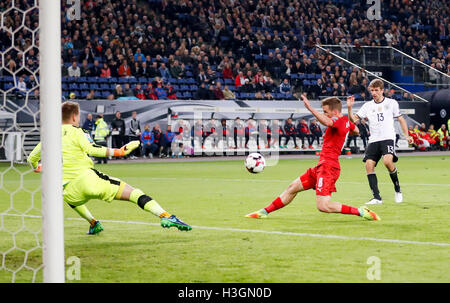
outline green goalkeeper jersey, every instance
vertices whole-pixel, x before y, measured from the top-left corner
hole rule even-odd
[[[64,124],[62,127],[62,147],[63,169],[63,186],[74,179],[87,169],[93,168],[94,166],[92,159],[88,155],[96,157],[105,157],[107,149],[106,147],[95,145],[89,135],[82,130],[81,128],[73,126],[69,124]],[[36,168],[41,157],[41,143],[39,143],[30,154],[27,160],[34,168]]]

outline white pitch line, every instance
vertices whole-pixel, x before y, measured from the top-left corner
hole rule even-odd
[[[348,240],[367,241],[382,242],[400,244],[427,245],[445,247],[450,247],[450,243],[432,242],[413,241],[409,240],[388,239],[367,237],[354,237],[338,235],[323,234],[305,233],[275,231],[260,230],[219,227],[197,226],[193,225],[192,227],[195,229],[211,230],[224,231],[240,232],[251,233],[272,234],[290,236],[305,237],[309,237],[331,239]],[[151,225],[149,226],[160,226],[159,223],[142,222],[134,221],[110,220],[103,220],[102,218],[101,222],[124,224]],[[27,217],[34,218],[41,218],[41,216],[29,215],[7,214],[1,214],[0,212],[0,216],[4,215],[9,216]],[[66,218],[67,220],[74,221],[86,221],[81,218]]]
[[[182,179],[182,180],[205,181],[215,181],[236,182],[244,182],[267,183],[287,183],[292,182],[292,180],[270,179],[238,179],[216,178],[212,178],[178,177],[145,177],[145,179],[153,180],[157,181],[158,180],[167,180],[174,181]],[[450,184],[443,184],[421,183],[401,183],[401,185],[412,186],[435,186],[450,187]],[[348,184],[363,185],[368,184],[368,182],[337,181],[337,183],[344,184]],[[129,176],[122,179],[142,179],[142,177],[137,177]],[[388,182],[379,182],[378,184],[386,185],[393,184]]]
[[[238,232],[255,233],[270,234],[283,235],[305,237],[311,237],[331,239],[350,240],[360,240],[380,242],[384,242],[400,244],[404,244],[427,245],[449,247],[450,243],[430,242],[413,241],[405,240],[388,239],[365,237],[355,237],[336,235],[317,234],[311,233],[303,233],[289,232],[245,229],[218,227],[198,226],[192,225],[193,228],[198,229],[208,230],[227,231]],[[124,224],[135,224],[144,225],[159,226],[159,223],[141,222],[132,221],[110,220],[102,220],[102,222]],[[69,220],[80,221],[85,221],[81,218],[66,218]]]

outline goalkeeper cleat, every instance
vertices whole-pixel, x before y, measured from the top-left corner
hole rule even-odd
[[[265,209],[261,209],[257,211],[246,215],[245,217],[250,218],[256,218],[258,219],[267,218],[268,214],[266,210]]]
[[[89,230],[88,234],[90,235],[94,235],[99,234],[102,230],[103,232],[104,228],[102,224],[101,225],[100,221],[96,221],[94,225],[89,228]]]
[[[171,217],[165,217],[161,218],[161,226],[164,228],[169,228],[174,226],[175,227],[179,229],[177,230],[184,231],[188,231],[192,230],[192,227],[179,219],[174,215],[169,216]]]
[[[360,207],[358,210],[360,214],[360,216],[368,220],[381,220],[381,219],[375,212],[371,211],[366,207],[362,206],[364,207]]]

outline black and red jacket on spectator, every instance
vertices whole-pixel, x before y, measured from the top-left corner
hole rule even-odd
[[[153,138],[153,143],[157,145],[161,145],[162,136],[161,132],[157,129],[153,128],[152,132]]]
[[[145,91],[145,93],[148,99],[156,100],[158,99],[154,91],[153,86],[151,83],[149,83]]]
[[[243,136],[245,131],[245,129],[242,123],[237,123],[235,122],[233,126],[233,129],[234,135],[241,136]]]
[[[303,135],[307,135],[311,134],[308,126],[306,122],[299,122],[297,126],[297,130],[298,134]]]
[[[205,135],[204,128],[202,123],[198,123],[198,122],[194,125],[193,130],[193,134],[194,136],[203,137]]]
[[[287,122],[286,122],[284,126],[284,130],[285,134],[290,136],[292,135],[296,135],[297,133],[297,131],[294,125],[294,124]]]
[[[320,136],[322,135],[322,131],[319,125],[316,123],[317,124],[312,124],[310,125],[310,129],[311,133],[315,135]]]
[[[176,91],[173,86],[169,85],[168,84],[165,88],[167,92],[168,98],[168,99],[173,100],[177,100]]]

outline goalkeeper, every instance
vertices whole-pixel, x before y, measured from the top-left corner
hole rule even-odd
[[[69,101],[62,104],[62,146],[63,168],[63,199],[82,217],[90,223],[89,234],[97,234],[103,230],[102,224],[92,216],[85,204],[92,199],[97,199],[109,202],[113,200],[125,200],[136,204],[143,209],[161,218],[161,226],[165,228],[175,227],[181,230],[190,231],[191,227],[166,211],[152,198],[139,189],[135,188],[116,178],[110,177],[96,170],[89,155],[96,157],[106,157],[110,156],[121,157],[126,156],[140,145],[140,141],[132,141],[119,149],[112,149],[94,144],[89,135],[79,128],[80,116],[79,104]],[[39,143],[30,154],[27,160],[36,173],[41,171],[41,164],[39,164],[41,149],[41,143]]]

